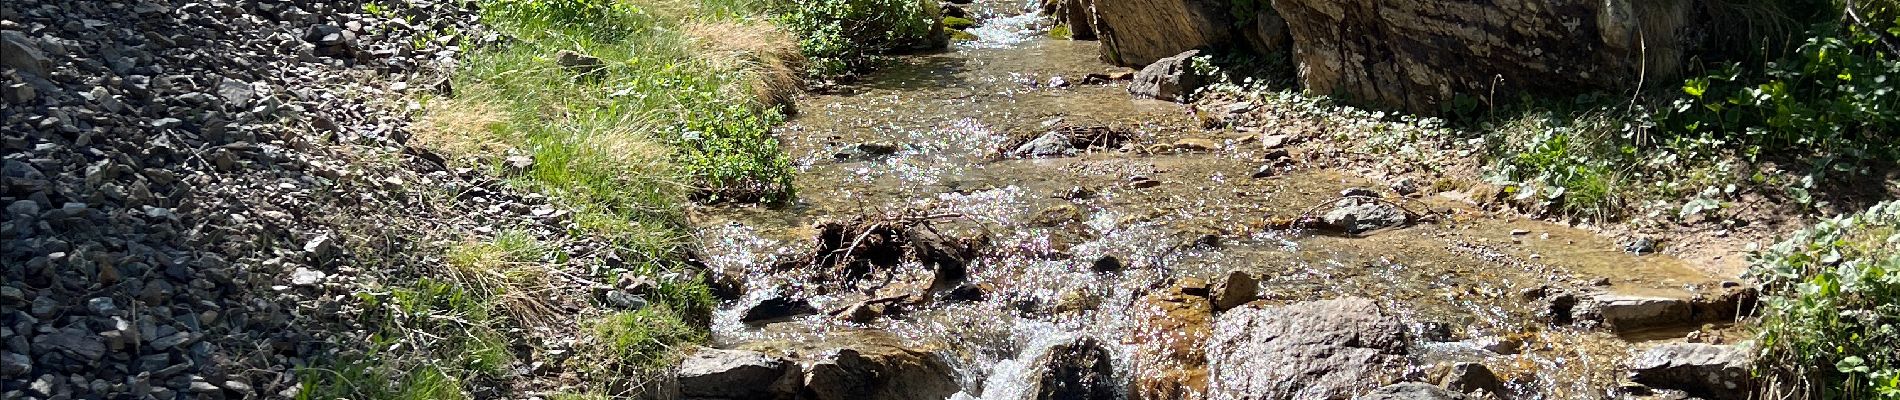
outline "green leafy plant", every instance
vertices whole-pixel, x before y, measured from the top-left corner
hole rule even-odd
[[[1764,292],[1759,342],[1763,347],[1762,373],[1777,380],[1769,389],[1771,399],[1792,396],[1820,399],[1900,399],[1900,203],[1886,202],[1855,215],[1825,220],[1768,249],[1751,254],[1750,276],[1762,283]]]
[[[1703,75],[1687,79],[1681,87],[1682,96],[1656,115],[1661,127],[1679,137],[1714,137],[1730,140],[1741,146],[1744,154],[1753,158],[1767,153],[1784,158],[1817,160],[1816,171],[1828,170],[1830,162],[1843,162],[1851,165],[1891,161],[1900,155],[1893,133],[1900,125],[1900,92],[1894,89],[1900,78],[1900,54],[1896,54],[1890,37],[1900,32],[1900,24],[1895,24],[1891,8],[1877,6],[1858,10],[1848,8],[1850,4],[1837,4],[1807,31],[1806,38],[1785,55],[1763,57],[1774,61],[1754,69],[1740,63],[1723,64]],[[1887,22],[1870,24],[1840,22],[1870,16],[1885,16]]]
[[[903,50],[940,48],[946,45],[948,38],[940,20],[940,10],[935,2],[930,0],[786,0],[776,5],[777,21],[798,33],[800,48],[809,60],[812,73],[822,76],[841,76],[872,67],[882,54]]]

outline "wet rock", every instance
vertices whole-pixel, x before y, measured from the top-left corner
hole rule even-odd
[[[677,382],[682,396],[689,399],[786,399],[795,396],[802,383],[802,375],[796,363],[755,351],[700,348],[681,362],[677,375]]]
[[[1203,295],[1188,294],[1194,289],[1177,287],[1147,296],[1140,304],[1135,319],[1140,324],[1125,342],[1133,346],[1136,356],[1130,363],[1134,380],[1130,398],[1166,400],[1201,398],[1208,386],[1208,363],[1206,345],[1212,324],[1213,313],[1210,301]]]
[[[1103,255],[1091,263],[1091,270],[1097,272],[1114,272],[1122,270],[1124,266],[1123,262],[1118,258],[1112,255]]]
[[[1623,243],[1623,250],[1626,252],[1639,255],[1653,253],[1657,251],[1658,243],[1656,239],[1649,237],[1639,237],[1628,240]]]
[[[1620,332],[1632,332],[1653,329],[1680,326],[1694,322],[1693,311],[1689,303],[1686,299],[1615,294],[1601,294],[1594,297],[1590,310],[1596,318],[1615,331]]]
[[[1162,185],[1161,181],[1144,176],[1133,176],[1128,179],[1128,187],[1138,189],[1143,189],[1152,188]]]
[[[1412,222],[1410,216],[1402,209],[1387,202],[1363,199],[1350,199],[1337,202],[1334,208],[1321,216],[1320,220],[1325,226],[1354,235],[1361,235],[1377,230],[1407,226]]]
[[[1198,50],[1190,50],[1173,56],[1161,59],[1142,68],[1128,87],[1129,92],[1136,98],[1161,100],[1179,102],[1186,102],[1190,100],[1190,96],[1204,84],[1204,79],[1192,70],[1192,59],[1200,54]]]
[[[899,146],[893,144],[865,142],[848,145],[841,148],[833,154],[833,159],[842,162],[856,162],[876,160],[894,154],[899,151]]]
[[[1011,154],[1017,157],[1027,158],[1046,157],[1065,157],[1074,155],[1079,151],[1070,144],[1070,138],[1058,132],[1048,132],[1017,147]]]
[[[1096,13],[1097,31],[1103,43],[1101,49],[1103,59],[1119,65],[1148,65],[1181,52],[1224,44],[1233,40],[1235,30],[1230,5],[1224,2],[1208,0],[1127,0],[1123,1],[1092,1]]]
[[[1394,316],[1383,313],[1372,300],[1361,298],[1345,298],[1271,307],[1240,307],[1219,315],[1206,346],[1210,364],[1208,395],[1217,398],[1315,399],[1328,398],[1346,398],[1396,380],[1404,371],[1406,349],[1405,328]]]
[[[943,16],[947,17],[964,18],[969,18],[969,15],[966,10],[961,7],[954,4],[945,3],[940,8]]]
[[[871,322],[886,315],[888,311],[888,306],[881,302],[867,301],[852,304],[834,314],[836,319],[842,321],[862,324]]]
[[[1655,388],[1681,390],[1693,395],[1714,400],[1747,399],[1755,387],[1755,382],[1750,375],[1753,351],[1747,345],[1719,345],[1684,343],[1672,343],[1651,348],[1640,353],[1629,364],[1630,380]]]
[[[1033,226],[1044,227],[1052,227],[1065,225],[1080,222],[1083,218],[1083,211],[1080,206],[1073,204],[1060,204],[1039,211],[1030,221]]]
[[[1093,338],[1086,337],[1055,346],[1040,360],[1041,368],[1034,391],[1036,400],[1118,400],[1120,391],[1119,383],[1115,378],[1113,354],[1102,342]]]
[[[1488,393],[1494,396],[1503,396],[1504,383],[1496,376],[1494,372],[1481,363],[1463,362],[1453,365],[1440,385],[1446,389],[1460,393],[1470,393],[1479,392]]]
[[[780,322],[801,316],[817,314],[818,310],[805,299],[794,299],[783,297],[776,297],[764,300],[747,309],[740,319],[742,323],[757,325]]]
[[[1212,291],[1211,301],[1215,311],[1224,311],[1240,306],[1258,299],[1259,278],[1256,274],[1237,270],[1229,273],[1215,285]]]
[[[798,399],[823,400],[941,400],[961,390],[955,378],[955,372],[935,351],[935,346],[910,346],[888,332],[870,330],[832,332],[821,339],[795,343],[750,343],[739,347],[772,355],[798,354],[804,380]]]
[[[1466,396],[1432,385],[1415,382],[1405,382],[1378,388],[1362,396],[1357,396],[1357,400],[1465,400]],[[1299,397],[1303,398],[1321,398],[1319,397]]]

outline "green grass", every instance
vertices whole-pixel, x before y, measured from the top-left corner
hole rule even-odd
[[[704,329],[687,322],[688,317],[677,313],[667,306],[656,306],[634,311],[619,312],[598,318],[588,323],[590,341],[582,358],[590,361],[582,364],[583,371],[598,379],[634,377],[649,377],[652,372],[666,369],[677,362],[679,353],[674,351],[679,344],[703,342],[707,336]],[[611,393],[621,393],[644,383],[639,379],[629,379],[602,388]]]
[[[466,50],[452,78],[454,95],[426,98],[415,145],[436,149],[459,165],[485,168],[517,189],[545,194],[571,213],[574,229],[551,238],[516,229],[460,238],[442,248],[440,268],[397,272],[390,280],[431,277],[389,288],[360,287],[361,323],[373,335],[362,351],[346,353],[302,372],[305,399],[457,399],[498,384],[504,370],[524,364],[511,349],[537,342],[499,331],[535,327],[575,328],[580,350],[563,367],[586,375],[574,398],[635,393],[676,358],[675,350],[706,339],[713,303],[710,291],[684,262],[691,249],[681,208],[690,201],[776,203],[792,200],[791,165],[768,130],[782,121],[780,103],[796,86],[797,44],[774,25],[763,0],[481,0],[483,23],[510,38],[495,46]],[[683,277],[659,280],[643,309],[577,315],[548,303],[560,274],[611,283],[621,274]],[[623,263],[570,259],[558,242],[577,238],[608,243]],[[563,50],[598,58],[598,68],[572,68],[558,63]],[[502,162],[509,155],[531,156],[533,165],[525,170],[514,170]],[[593,298],[588,294],[560,293],[560,297]]]
[[[1886,202],[1855,215],[1825,220],[1766,250],[1752,254],[1750,276],[1763,283],[1764,295],[1759,341],[1766,359],[1758,365],[1776,384],[1769,387],[1771,398],[1855,399],[1900,399],[1900,308],[1900,203]]]
[[[382,292],[366,292],[358,295],[364,313],[358,317],[363,324],[373,328],[368,352],[333,361],[326,366],[301,369],[302,387],[297,397],[304,400],[360,399],[465,399],[464,383],[472,380],[501,378],[514,357],[504,336],[493,329],[501,324],[487,299],[452,283],[424,278],[411,285]]]

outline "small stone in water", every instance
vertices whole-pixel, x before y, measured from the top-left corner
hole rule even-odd
[[[1111,255],[1104,255],[1093,262],[1091,269],[1096,272],[1111,272],[1118,271],[1124,268],[1124,264],[1116,257]]]

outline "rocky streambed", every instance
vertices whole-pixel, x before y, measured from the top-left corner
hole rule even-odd
[[[1203,126],[1202,109],[1129,95],[1133,72],[1098,62],[1096,42],[1047,39],[1044,22],[1018,4],[998,1],[965,6],[982,22],[973,40],[944,53],[910,56],[860,82],[800,100],[800,114],[776,133],[800,167],[797,204],[776,208],[705,208],[693,216],[724,302],[714,321],[714,344],[687,357],[677,385],[686,398],[1068,399],[1599,398],[1729,398],[1745,391],[1744,328],[1729,325],[1753,304],[1753,289],[1621,241],[1564,226],[1487,213],[1462,195],[1407,181],[1372,181],[1346,170],[1303,166],[1300,134]]]

